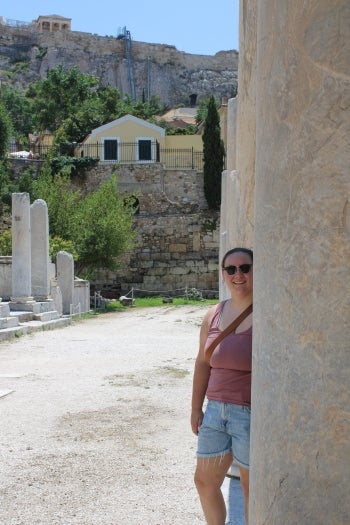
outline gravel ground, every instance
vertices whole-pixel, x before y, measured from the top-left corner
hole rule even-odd
[[[0,399],[1,434],[0,439],[1,462],[0,483],[0,523],[6,525],[192,525],[204,522],[193,480],[195,461],[196,438],[191,431],[189,422],[192,373],[198,346],[200,324],[208,305],[175,307],[170,305],[159,308],[134,308],[76,322],[66,328],[26,335],[16,340],[0,343],[0,390],[13,389],[12,393]]]

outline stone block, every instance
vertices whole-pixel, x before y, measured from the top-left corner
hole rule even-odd
[[[0,318],[3,317],[8,317],[10,315],[10,311],[9,304],[7,303],[0,303]]]
[[[178,267],[178,266],[169,269],[169,274],[178,276],[185,275],[189,273],[189,271],[188,269],[183,267]]]
[[[122,296],[119,298],[119,302],[124,306],[130,306],[134,305],[134,299],[131,297]]]
[[[8,317],[0,318],[0,329],[3,329],[10,328],[18,326],[19,322],[18,323],[18,318],[13,316]]]
[[[36,320],[38,320],[42,322],[46,322],[60,318],[58,312],[54,310],[55,311],[50,311],[44,312],[37,314],[33,315],[33,319]]]
[[[169,252],[172,253],[176,252],[177,253],[185,253],[187,249],[187,248],[186,244],[170,244],[169,247]]]

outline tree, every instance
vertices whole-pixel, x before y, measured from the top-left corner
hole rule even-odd
[[[31,106],[31,101],[26,97],[24,92],[18,90],[10,86],[5,85],[1,89],[1,99],[7,110],[13,127],[13,136],[17,139],[25,146],[28,142],[28,134],[33,132],[33,114]]]
[[[129,113],[142,119],[149,120],[164,109],[160,104],[157,97],[153,95],[148,102],[138,101],[134,102],[128,94],[122,97],[119,90],[110,86],[99,87],[99,79],[95,76],[81,73],[76,66],[68,70],[60,65],[49,70],[47,78],[32,84],[27,91],[27,97],[31,100],[36,126],[38,131],[48,130],[55,134],[55,144],[60,145],[64,143],[80,142],[95,128]]]
[[[76,65],[70,69],[65,69],[61,64],[55,68],[50,69],[46,79],[41,80],[31,85],[27,92],[27,96],[33,100],[33,110],[35,117],[37,126],[39,131],[48,130],[54,132],[60,127],[66,118],[72,116],[80,110],[82,105],[87,100],[93,100],[97,97],[96,90],[99,80],[96,76],[81,73]]]
[[[208,112],[208,106],[210,98],[211,97],[207,98],[204,98],[200,99],[198,107],[197,107],[195,119],[197,126],[201,125],[205,120]]]
[[[49,217],[49,227],[50,235],[54,237],[60,237],[67,240],[72,240],[74,226],[75,214],[80,205],[82,197],[80,190],[73,188],[71,182],[69,174],[59,174],[52,176],[47,166],[39,175],[37,180],[33,181],[32,187],[31,200],[40,199],[44,199],[48,207]]]
[[[0,100],[0,159],[4,159],[8,152],[9,142],[13,133],[13,129],[10,117],[8,112],[3,103]]]
[[[220,135],[220,119],[214,97],[211,96],[208,103],[207,114],[204,122],[203,143],[203,159],[204,191],[207,202],[210,209],[219,209],[221,202],[221,176],[224,165],[224,156],[225,154],[224,145]]]
[[[97,269],[112,269],[117,266],[116,259],[131,247],[136,234],[133,230],[133,221],[134,209],[132,199],[128,200],[117,191],[117,175],[113,175],[96,190],[83,197],[81,191],[72,187],[69,175],[56,175],[53,179],[49,172],[40,175],[38,180],[33,183],[33,189],[32,200],[40,198],[45,200],[48,205],[50,237],[72,242],[76,255],[75,267],[76,273],[88,278],[92,276]]]
[[[117,190],[117,177],[115,173],[95,191],[88,194],[82,202],[77,212],[75,219],[76,230],[73,236],[76,248],[79,254],[78,269],[88,275],[97,269],[115,269],[117,265],[116,258],[131,248],[136,235],[133,229],[134,214],[133,199],[125,199]]]

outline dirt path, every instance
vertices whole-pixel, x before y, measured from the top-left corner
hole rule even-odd
[[[204,522],[192,480],[195,458],[196,437],[190,431],[189,419],[192,371],[198,345],[199,327],[207,306],[168,307],[144,309],[132,308],[127,311],[99,316],[91,320],[79,322],[63,329],[26,335],[18,340],[0,343],[0,389],[14,389],[12,393],[0,399],[1,436],[0,509],[0,523],[6,525],[127,525],[186,525]]]

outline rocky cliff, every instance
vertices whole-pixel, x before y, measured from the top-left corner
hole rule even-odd
[[[174,46],[131,41],[131,52],[128,56],[126,39],[72,31],[39,33],[33,27],[11,27],[2,25],[0,35],[0,81],[9,83],[17,88],[25,88],[29,83],[45,77],[49,69],[61,64],[68,68],[77,65],[81,72],[97,75],[103,84],[119,88],[122,94],[135,92],[136,100],[154,94],[158,96],[161,102],[169,106],[180,104],[188,105],[190,95],[196,94],[199,99],[214,94],[219,100],[231,98],[237,91],[238,51],[222,51],[213,56],[188,54],[177,50]],[[135,81],[130,85],[130,77]]]

